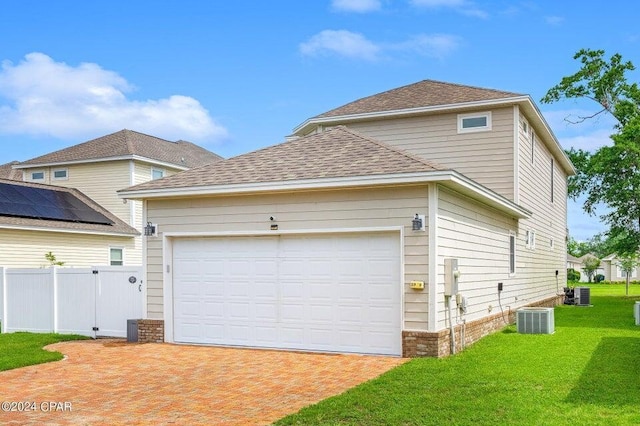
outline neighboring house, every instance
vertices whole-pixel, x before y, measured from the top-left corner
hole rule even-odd
[[[580,273],[580,278],[579,282],[589,282],[589,278],[584,269],[584,265],[586,257],[598,257],[591,253],[588,253],[580,257],[577,257],[567,254],[567,269],[574,269]],[[592,279],[595,280],[595,276],[601,274],[606,276],[605,271],[605,262],[601,260],[601,266],[597,268],[593,275]]]
[[[125,202],[117,196],[116,191],[129,186],[164,177],[192,168],[219,161],[221,157],[203,148],[186,141],[172,142],[130,130],[124,130],[12,165],[14,173],[20,173],[20,179],[29,182],[47,184],[78,189],[132,227],[142,232],[144,224],[142,217],[142,203],[137,201]],[[122,262],[127,265],[140,265],[142,261],[142,240],[138,237],[130,244],[114,247],[112,262]]]
[[[20,163],[17,161],[13,161],[5,164],[0,165],[0,179],[17,180],[21,181],[23,174],[22,172],[13,168],[13,166]]]
[[[444,356],[450,353],[450,327],[455,329],[456,348],[475,341],[513,319],[514,309],[527,305],[552,306],[561,301],[566,278],[566,179],[576,172],[530,96],[428,80],[365,98],[307,120],[297,128],[287,142],[121,191],[120,197],[145,201],[147,219],[157,225],[158,236],[147,238],[145,262],[147,267],[147,312],[142,327],[163,328],[164,341],[172,342],[416,356]],[[458,297],[445,297],[445,282],[452,276],[450,259],[458,262]]]
[[[113,249],[120,248],[127,250],[133,250],[135,238],[140,235],[138,231],[98,204],[81,192],[75,189],[0,179],[0,267],[40,267],[49,266],[44,254],[51,252],[57,260],[69,265],[84,267],[115,264]]]
[[[618,261],[618,257],[614,254],[612,254],[602,259],[601,264],[603,271],[602,273],[605,277],[605,281],[616,282],[626,282],[627,277],[625,272],[621,269]],[[634,269],[630,275],[630,280],[635,281],[640,280],[640,266]]]

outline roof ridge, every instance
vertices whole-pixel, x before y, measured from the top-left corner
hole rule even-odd
[[[501,93],[510,93],[522,96],[524,96],[527,94],[522,93],[503,90],[487,87],[472,85],[459,83],[440,81],[442,80],[429,79],[425,79],[413,84],[424,82],[430,82],[447,85],[465,88],[472,88],[480,90],[487,90],[496,92]],[[410,87],[411,84],[405,85]],[[404,85],[400,87],[405,87]]]
[[[341,128],[351,134],[362,138],[381,147],[385,148],[392,151],[404,156],[412,160],[416,161],[433,168],[441,170],[449,170],[443,166],[439,164],[422,158],[416,155],[410,153],[406,151],[370,137],[366,135],[360,133],[343,125],[339,125],[332,128],[333,129],[337,128]]]

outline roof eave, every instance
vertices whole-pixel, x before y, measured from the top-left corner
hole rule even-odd
[[[568,176],[572,176],[577,174],[577,171],[571,161],[566,154],[558,140],[544,117],[538,107],[529,96],[526,96],[526,102],[520,104],[525,106],[525,110],[536,117],[542,125],[543,132],[545,133],[545,138],[542,140],[549,140],[553,141],[553,144],[547,144],[547,146],[552,152],[557,159],[558,159]]]
[[[529,98],[527,95],[504,98],[460,103],[458,103],[413,108],[364,113],[324,117],[315,117],[308,119],[293,129],[293,134],[303,133],[309,127],[320,124],[329,124],[333,122],[347,122],[380,118],[385,117],[399,117],[418,114],[445,111],[483,107],[495,105],[512,104],[517,103]]]
[[[174,168],[182,171],[190,169],[187,167],[173,163],[161,161],[147,157],[136,155],[123,155],[125,156],[104,157],[89,159],[43,163],[21,163],[13,166],[12,169],[26,169],[44,167],[50,167],[71,165],[80,164],[88,164],[92,163],[116,161],[131,160],[143,162],[158,166]]]
[[[97,230],[87,230],[67,228],[54,228],[43,226],[15,225],[7,224],[0,224],[0,229],[22,230],[27,231],[52,232],[58,233],[91,235],[108,236],[119,237],[134,238],[142,235],[138,232],[134,233],[103,231]]]
[[[438,170],[438,171],[362,176],[312,179],[272,182],[266,182],[174,188],[146,189],[129,191],[125,189],[118,192],[119,197],[125,199],[153,199],[198,196],[225,195],[234,195],[256,193],[333,189],[340,189],[371,186],[386,186],[414,184],[439,183],[491,206],[516,218],[531,218],[531,212],[453,170]]]

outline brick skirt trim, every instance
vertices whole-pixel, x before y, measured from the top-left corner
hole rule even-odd
[[[445,357],[451,354],[450,329],[444,329],[436,332],[408,331],[402,331],[402,357]],[[458,324],[454,326],[454,331],[456,343],[456,353],[484,337],[502,329],[508,325],[515,323],[516,315],[515,310],[510,309],[464,324]],[[564,296],[556,296],[527,305],[531,307],[553,307],[562,303]],[[464,345],[462,340],[464,335]]]

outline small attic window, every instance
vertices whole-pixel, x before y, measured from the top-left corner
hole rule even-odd
[[[152,180],[160,179],[164,177],[165,175],[165,171],[162,169],[156,168],[152,168]]]
[[[39,181],[44,180],[45,176],[44,171],[37,171],[31,173],[31,180],[34,181]]]
[[[458,133],[476,132],[483,131],[487,131],[491,130],[491,112],[485,112],[483,113],[461,114],[458,115]]]
[[[53,176],[54,180],[67,180],[68,178],[68,170],[66,169],[57,169],[53,171]]]

